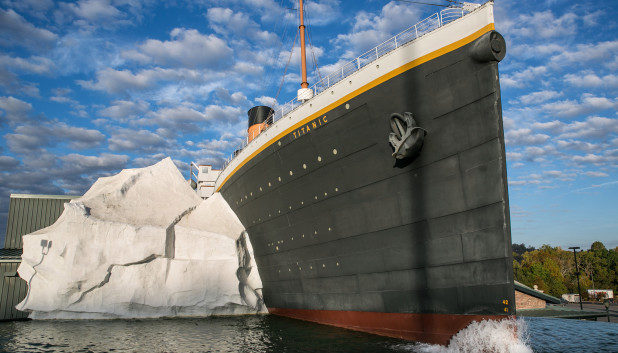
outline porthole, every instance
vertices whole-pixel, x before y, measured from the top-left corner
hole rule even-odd
[[[346,109],[350,109],[350,105],[346,103],[345,107]]]
[[[377,69],[380,69],[378,68],[380,67],[378,63],[376,66]]]

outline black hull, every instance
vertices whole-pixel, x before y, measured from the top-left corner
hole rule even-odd
[[[403,72],[349,100],[309,123],[310,131],[296,130],[264,149],[233,174],[220,191],[249,232],[263,286],[264,301],[269,308],[383,313],[509,316],[515,313],[505,153],[497,61],[479,62],[470,56],[472,43]],[[420,155],[411,162],[396,162],[387,138],[390,132],[389,115],[396,113],[411,112],[419,125],[428,131]]]

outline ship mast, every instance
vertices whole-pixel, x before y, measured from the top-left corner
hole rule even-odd
[[[301,75],[302,79],[301,86],[297,93],[297,99],[301,101],[305,101],[313,97],[313,91],[308,88],[307,75],[306,59],[305,36],[305,31],[303,5],[303,0],[299,0],[299,5],[300,23],[299,27],[300,35],[301,64]]]
[[[301,88],[308,88],[307,76],[306,61],[305,35],[304,17],[303,6],[303,0],[300,0],[300,23],[299,27],[300,33],[300,38],[301,60],[301,67],[302,79]]]

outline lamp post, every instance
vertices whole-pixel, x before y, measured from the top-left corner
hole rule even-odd
[[[574,253],[574,258],[575,262],[577,279],[578,289],[579,298],[580,310],[584,311],[583,310],[582,299],[580,286],[579,273],[577,259],[576,254],[576,250],[580,249],[580,247],[569,247],[569,249],[572,249]]]

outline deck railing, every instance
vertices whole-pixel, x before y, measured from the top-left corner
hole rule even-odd
[[[375,61],[382,56],[424,35],[453,21],[462,17],[466,12],[462,7],[449,7],[426,18],[350,61],[344,64],[330,74],[314,84],[310,88],[313,92],[313,97],[326,90],[359,70]],[[276,108],[274,115],[273,114],[266,120],[267,126],[262,132],[263,133],[277,121],[302,105],[312,100],[311,99],[303,102],[294,99]],[[235,158],[238,153],[250,143],[246,138],[242,144],[225,162],[222,169],[223,169]]]

